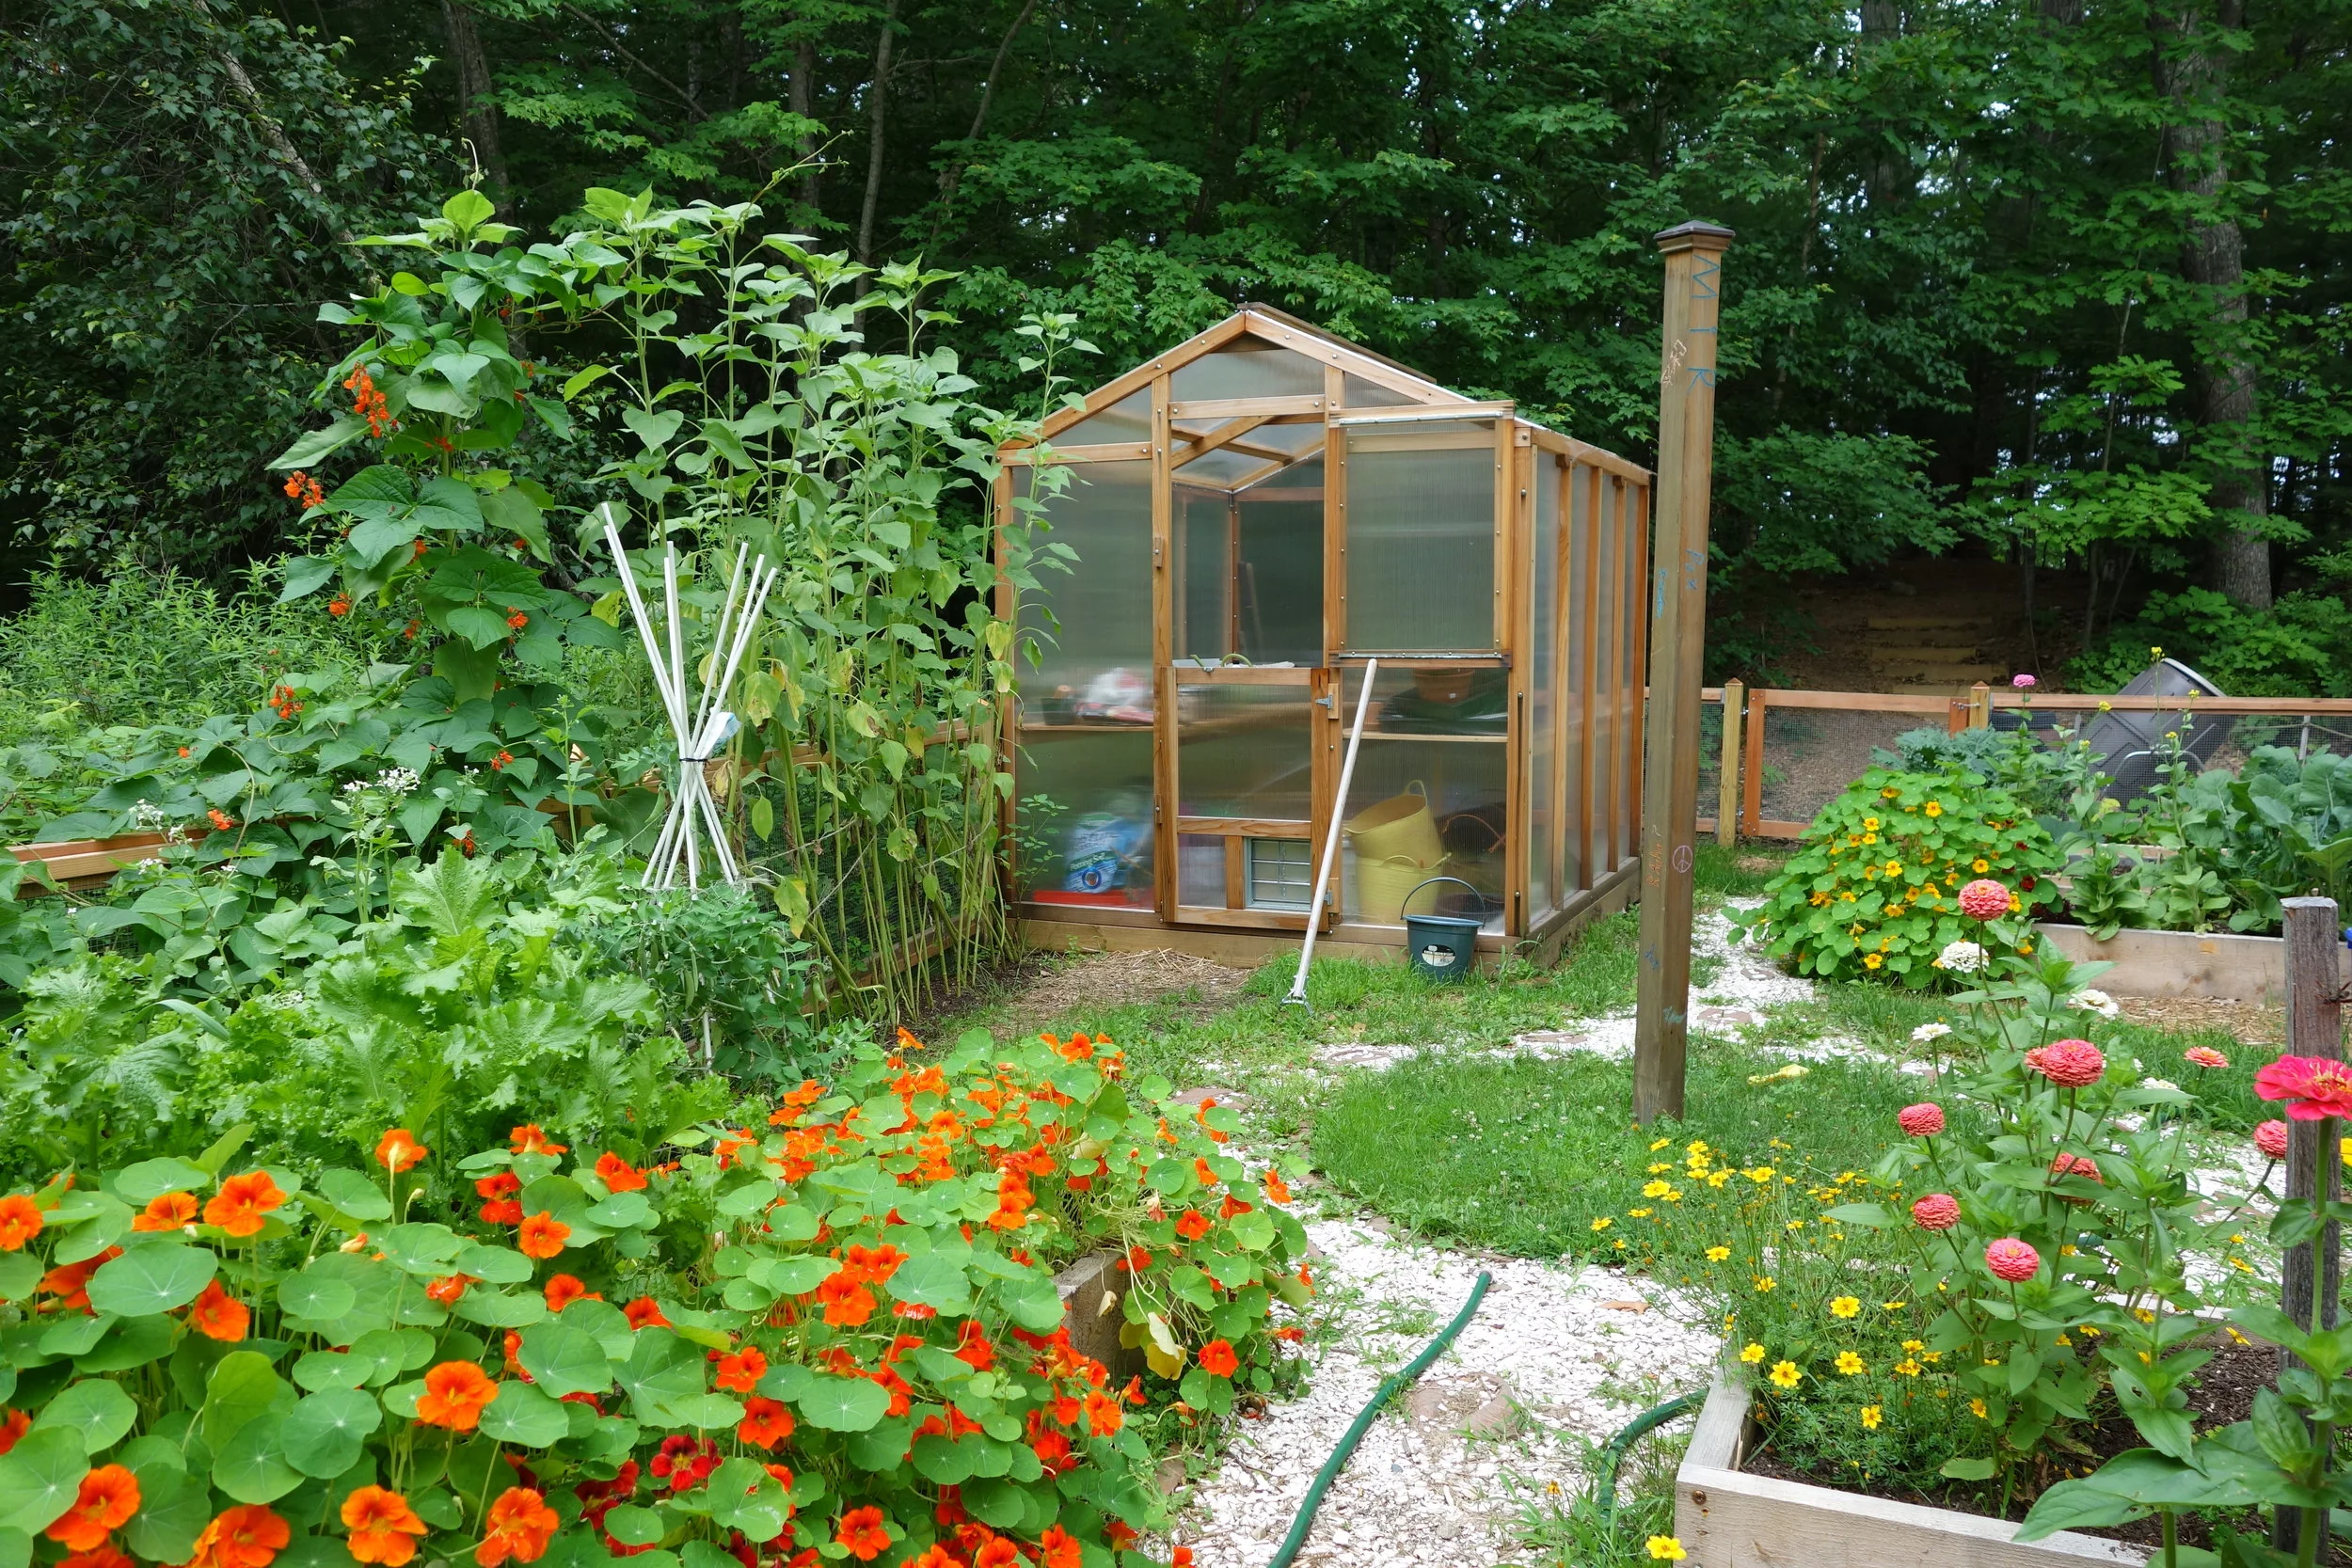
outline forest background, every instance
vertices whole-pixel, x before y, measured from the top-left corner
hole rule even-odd
[[[2237,647],[2234,689],[2352,690],[2352,515],[2346,491],[2352,8],[2336,0],[0,0],[8,87],[0,119],[0,577],[50,562],[89,573],[129,561],[225,578],[302,544],[267,463],[297,426],[333,345],[317,303],[371,288],[360,235],[405,228],[469,177],[533,236],[563,234],[590,185],[766,205],[771,222],[856,258],[954,268],[944,334],[989,395],[1015,400],[1024,312],[1067,311],[1100,354],[1072,374],[1099,381],[1254,299],[1276,305],[1596,444],[1645,456],[1656,412],[1658,229],[1697,215],[1736,228],[1723,330],[1711,666],[1757,670],[1793,635],[1783,588],[1795,574],[1864,572],[1900,555],[1963,550],[2009,562],[2028,611],[2037,566],[2089,574],[2077,673],[2136,667],[2152,639],[2185,652]],[[561,503],[583,507],[619,423],[588,397],[574,431],[526,460]]]

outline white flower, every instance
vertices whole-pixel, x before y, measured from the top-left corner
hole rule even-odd
[[[356,795],[364,791],[368,786],[363,781],[351,780],[342,786],[342,792],[346,795]]]
[[[134,803],[128,815],[128,825],[133,832],[160,832],[166,829],[168,819],[162,807],[151,801],[142,800]]]
[[[2166,1079],[2152,1076],[2142,1079],[2141,1087],[2179,1092],[2177,1085]]]
[[[1944,949],[1935,961],[1936,966],[1960,974],[1973,974],[1983,967],[1986,957],[1985,950],[1974,942],[1963,940],[1951,942]]]
[[[2114,1019],[2121,1014],[2120,1005],[2105,991],[2087,988],[2072,999],[2068,1005],[2074,1007],[2092,1012],[2104,1018]]]
[[[403,767],[395,767],[383,771],[375,782],[375,786],[396,795],[405,795],[413,792],[419,787],[420,778],[415,771]]]
[[[1939,1022],[1921,1024],[1912,1032],[1911,1038],[1915,1043],[1927,1044],[1952,1034],[1951,1026]]]

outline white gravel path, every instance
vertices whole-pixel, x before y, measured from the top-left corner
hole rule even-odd
[[[1378,1418],[1322,1505],[1298,1563],[1482,1565],[1511,1560],[1518,1499],[1552,1482],[1572,1495],[1581,1479],[1574,1433],[1601,1440],[1656,1401],[1706,1382],[1718,1338],[1649,1284],[1605,1268],[1474,1257],[1390,1239],[1371,1221],[1346,1218],[1310,1221],[1320,1290],[1343,1308],[1339,1335],[1311,1351],[1309,1390],[1241,1423],[1220,1471],[1203,1484],[1176,1539],[1192,1544],[1200,1568],[1262,1568],[1279,1547],[1314,1475],[1384,1377],[1403,1366],[1461,1308],[1482,1266],[1494,1281],[1471,1323],[1403,1401]]]

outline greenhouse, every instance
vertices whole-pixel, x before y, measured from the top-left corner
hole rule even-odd
[[[1552,937],[1629,895],[1636,847],[1649,470],[1517,416],[1513,403],[1474,401],[1283,313],[1255,305],[1104,386],[1043,425],[1041,446],[1008,448],[1006,488],[1025,493],[1041,462],[1068,464],[1067,484],[1037,486],[1034,590],[1002,586],[999,610],[1034,641],[1005,731],[1016,781],[1010,838],[1021,910],[1041,945],[1178,946],[1226,956],[1285,942],[1307,926],[1320,851],[1336,815],[1343,844],[1322,917],[1328,951],[1394,952],[1404,911],[1476,917],[1489,951]],[[1344,801],[1339,784],[1359,698],[1376,660],[1358,760]]]

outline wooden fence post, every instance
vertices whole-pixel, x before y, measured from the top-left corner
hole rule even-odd
[[[2292,1055],[2343,1059],[2342,998],[2343,986],[2337,904],[2330,898],[2310,896],[2282,899],[2286,971],[2285,1053]],[[2294,1323],[2311,1329],[2335,1326],[2341,1286],[2341,1227],[2331,1222],[2314,1243],[2307,1243],[2287,1249],[2283,1261],[2280,1308]],[[2290,1120],[2283,1204],[2310,1200],[2324,1177],[2326,1197],[2332,1202],[2341,1196],[2342,1164],[2336,1145],[2348,1124],[2328,1118],[2316,1121]],[[2274,1544],[2291,1550],[2298,1544],[2299,1520],[2292,1509],[2275,1510],[2271,1536]],[[2281,1375],[2300,1364],[2283,1348],[2277,1353]]]
[[[1990,689],[1987,683],[1979,681],[1973,686],[1968,701],[1968,728],[1985,728],[1990,726],[1991,721]]]
[[[1736,678],[1727,680],[1722,689],[1722,711],[1723,728],[1719,768],[1718,807],[1715,834],[1720,847],[1730,847],[1736,844],[1739,832],[1740,792],[1739,788],[1744,684]]]
[[[1752,837],[1760,834],[1762,789],[1765,767],[1767,689],[1757,688],[1747,692],[1747,711],[1743,722],[1745,753],[1742,783],[1742,814],[1746,831]]]

